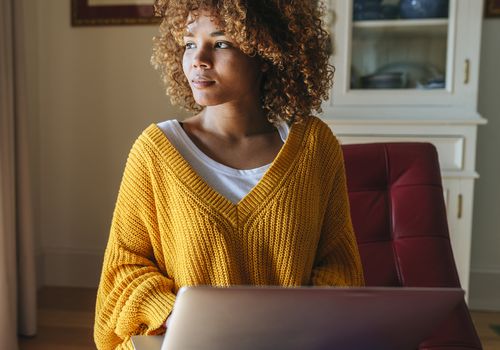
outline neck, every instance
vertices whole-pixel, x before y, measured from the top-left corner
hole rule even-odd
[[[204,129],[222,136],[222,137],[238,139],[247,137],[258,134],[268,133],[274,131],[274,126],[268,121],[266,116],[261,108],[256,106],[251,108],[234,105],[228,104],[213,106],[208,106],[201,112],[200,116],[202,120],[202,125]]]

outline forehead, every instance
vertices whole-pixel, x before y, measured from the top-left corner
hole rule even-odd
[[[221,30],[223,27],[223,23],[217,15],[207,10],[197,11],[190,12],[187,18],[186,23],[186,28],[185,28],[187,32],[192,33],[198,30],[198,29],[205,28]]]

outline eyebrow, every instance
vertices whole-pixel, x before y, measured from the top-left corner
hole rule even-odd
[[[223,31],[217,31],[210,33],[211,38],[212,37],[221,36],[225,36],[225,32]],[[187,30],[184,34],[184,37],[192,37],[195,35],[192,32],[188,31]]]

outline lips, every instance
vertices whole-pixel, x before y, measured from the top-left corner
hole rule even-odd
[[[198,76],[191,80],[192,86],[193,86],[200,89],[203,88],[205,88],[215,84],[215,81],[210,79],[209,77],[199,76]]]
[[[198,81],[194,80],[193,82],[192,80],[192,85],[197,88],[205,88],[210,86],[216,83],[213,81]]]

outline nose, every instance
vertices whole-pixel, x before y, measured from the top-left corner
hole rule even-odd
[[[192,63],[193,67],[201,69],[208,69],[212,68],[212,64],[213,64],[211,55],[210,50],[205,46],[203,46],[198,49],[193,57],[193,59]]]

